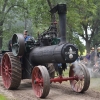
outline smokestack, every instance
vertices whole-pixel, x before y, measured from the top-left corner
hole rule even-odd
[[[67,42],[66,41],[66,10],[67,12],[66,4],[58,4],[58,5],[51,9],[50,11],[51,13],[55,13],[58,12],[59,17],[59,21],[60,31],[61,39],[61,43]]]
[[[59,21],[60,33],[61,37],[61,41],[62,43],[66,42],[66,4],[59,4],[58,7]]]

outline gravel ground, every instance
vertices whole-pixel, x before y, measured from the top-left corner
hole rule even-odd
[[[80,94],[82,93],[77,93],[72,90],[70,86],[69,81],[65,82],[61,83],[63,84],[56,83],[52,83],[51,86],[49,94],[45,99],[46,100],[100,100],[100,79],[98,78],[94,78],[96,79],[92,79],[91,82],[89,89],[84,93]],[[27,79],[29,80],[22,80],[20,85],[18,89],[16,90],[6,90],[3,85],[1,76],[0,79],[0,94],[3,94],[9,98],[9,100],[41,100],[41,99],[36,97],[34,94],[33,89],[32,91],[31,80]],[[42,100],[44,100],[43,98]]]

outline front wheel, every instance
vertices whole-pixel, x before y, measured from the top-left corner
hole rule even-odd
[[[80,92],[78,93],[86,91],[89,87],[90,83],[90,75],[88,70],[85,66],[85,65],[81,63],[76,63],[78,64],[73,64],[70,66],[69,77],[77,77],[77,80],[70,80],[70,84],[72,89],[76,92]]]
[[[37,66],[33,68],[32,75],[32,86],[36,96],[41,98],[45,98],[49,93],[50,89],[50,79],[48,71],[45,66]]]

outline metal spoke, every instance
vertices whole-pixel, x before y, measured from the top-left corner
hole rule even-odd
[[[76,77],[79,79],[75,80],[70,80],[70,83],[73,90],[77,92],[83,92],[87,90],[89,86],[90,82],[90,78],[89,73],[85,66],[86,65],[84,65],[80,63],[76,65],[78,65],[77,69],[78,67],[80,68],[76,70],[80,70],[77,74],[75,68],[77,66],[72,65],[71,67],[70,65],[69,77]],[[88,78],[87,79],[87,77],[88,77]]]

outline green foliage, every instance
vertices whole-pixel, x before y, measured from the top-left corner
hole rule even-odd
[[[100,24],[100,13],[99,15],[100,7],[100,1],[94,0],[69,0],[71,1],[66,1],[67,7],[67,25],[69,33],[74,32],[76,32],[78,36],[82,37],[85,41],[86,41],[86,46],[88,42],[90,41],[91,44],[91,41],[94,36],[94,35],[98,35],[95,33],[98,33],[99,26]],[[86,30],[90,29],[91,33],[90,35],[88,31]],[[88,46],[85,47],[88,47],[85,49],[91,48]]]
[[[0,94],[0,100],[8,100],[6,97]]]
[[[50,10],[48,5],[46,1],[42,0],[28,0],[29,16],[30,14],[30,17],[34,20],[32,20],[35,26],[36,25],[38,28],[38,25],[42,23],[44,26],[47,25],[50,20],[50,15],[49,10]]]
[[[84,44],[80,41],[79,36],[75,33],[72,34],[74,35],[70,37],[70,41],[68,42],[75,44],[77,47],[81,55],[82,55],[85,49],[85,48]]]
[[[100,45],[100,34],[96,34],[92,39],[92,45],[94,48],[96,44],[96,46]]]
[[[51,3],[52,7],[56,5],[61,3],[65,3],[67,6],[67,12],[66,16],[67,20],[67,32],[66,30],[67,36],[66,34],[68,42],[70,42],[77,45],[80,51],[83,52],[84,48],[84,46],[80,40],[79,37],[81,37],[87,42],[92,40],[96,43],[98,38],[98,42],[99,40],[98,36],[96,33],[100,34],[100,26],[99,28],[100,22],[100,1],[98,0],[11,0],[5,1],[7,0],[1,0],[0,3],[0,23],[4,18],[4,21],[3,26],[0,26],[0,29],[4,28],[3,29],[3,49],[6,49],[6,46],[8,41],[14,33],[22,33],[24,29],[29,29],[30,33],[36,38],[37,37],[37,33],[41,33],[48,28],[48,27],[51,23],[51,15],[49,11],[50,11],[50,6],[47,1],[48,1]],[[20,21],[24,22],[25,25],[21,25],[21,24],[16,25],[16,24],[19,20]],[[28,25],[28,20],[30,20],[32,25],[31,26],[33,27],[27,27]],[[58,18],[57,12],[55,15],[56,17],[56,21],[58,21],[59,16]],[[88,34],[88,33],[87,29],[90,28],[91,34]],[[3,12],[4,3],[6,3],[5,9]],[[94,36],[95,34],[95,38],[93,38]],[[10,10],[7,12],[8,9]],[[9,9],[10,8],[11,6],[11,9]]]

